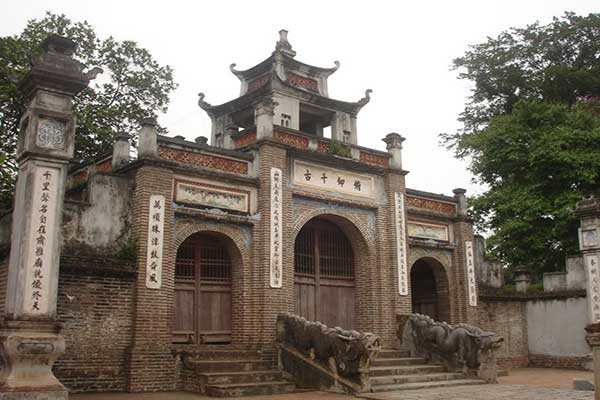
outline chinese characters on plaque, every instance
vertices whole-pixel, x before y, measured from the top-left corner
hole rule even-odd
[[[469,306],[477,306],[476,282],[474,261],[473,246],[473,241],[465,241],[466,262],[467,266],[468,291],[469,301]]]
[[[395,201],[395,220],[396,236],[397,260],[398,278],[399,294],[403,296],[408,295],[408,272],[406,254],[406,234],[404,206],[404,194],[400,193],[394,193]]]
[[[164,223],[164,216],[165,198],[161,195],[151,195],[149,203],[148,234],[146,265],[146,288],[159,289],[161,286],[163,249]]]
[[[448,227],[440,225],[429,224],[417,222],[408,222],[408,235],[411,237],[441,241],[449,241],[448,231]]]
[[[57,168],[37,167],[34,174],[35,184],[34,188],[33,209],[30,224],[27,264],[28,284],[25,295],[26,308],[30,314],[45,314],[48,309],[48,299],[50,291],[49,282],[51,263],[53,259],[54,243],[53,244],[56,219],[56,211],[59,177],[60,172]]]
[[[374,180],[372,176],[358,174],[318,165],[312,164],[297,160],[294,160],[294,171],[293,180],[294,184],[320,190],[324,190],[331,193],[335,193],[365,197],[374,197]]]
[[[175,201],[186,204],[214,207],[247,213],[249,210],[249,193],[244,191],[191,182],[175,181]]]
[[[584,255],[585,265],[587,272],[589,306],[591,321],[591,323],[600,322],[600,275],[598,255]]]
[[[270,195],[271,207],[270,234],[270,288],[282,288],[282,171],[277,168],[271,168],[271,174],[270,178],[271,191]]]

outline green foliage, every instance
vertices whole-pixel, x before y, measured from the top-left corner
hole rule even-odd
[[[131,238],[129,238],[126,244],[121,247],[116,254],[116,257],[120,259],[135,261],[137,257],[137,253],[138,247],[137,241]]]
[[[600,14],[591,14],[585,18],[567,12],[563,17],[554,19],[549,25],[534,24],[522,29],[512,29],[471,48],[463,57],[454,60],[454,67],[462,69],[459,77],[475,82],[472,94],[461,118],[465,128],[454,135],[442,135],[443,142],[455,151],[456,157],[468,159],[476,181],[486,187],[488,191],[470,200],[471,210],[479,230],[492,232],[488,242],[494,255],[512,267],[525,267],[538,277],[542,272],[557,270],[563,265],[565,255],[577,251],[577,233],[578,221],[573,215],[575,204],[583,195],[597,191],[600,183],[600,41]]]
[[[16,170],[14,156],[18,133],[18,121],[25,108],[24,100],[17,90],[14,80],[22,78],[29,68],[29,60],[41,51],[39,44],[51,32],[73,39],[78,45],[75,57],[89,68],[99,66],[105,71],[73,100],[77,121],[76,144],[76,159],[86,159],[111,147],[113,135],[118,132],[132,133],[137,130],[141,119],[146,116],[155,116],[160,112],[166,112],[170,93],[177,87],[173,81],[172,70],[169,66],[162,66],[154,60],[149,52],[131,41],[120,42],[111,37],[99,39],[88,22],[73,22],[64,15],[59,15],[48,12],[42,20],[30,20],[20,35],[0,37],[0,155],[0,208],[10,208]]]
[[[330,154],[338,155],[344,157],[350,158],[351,156],[351,149],[349,146],[339,142],[335,141],[331,141],[328,145],[327,152]]]

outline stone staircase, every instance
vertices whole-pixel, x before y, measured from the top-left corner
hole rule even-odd
[[[449,372],[446,367],[440,364],[428,363],[422,358],[412,358],[407,356],[404,352],[388,349],[384,349],[379,354],[378,358],[372,362],[370,370],[370,382],[371,392],[393,391],[465,385],[484,384],[484,380],[468,378],[463,372]]]
[[[182,373],[182,389],[215,397],[234,397],[254,395],[266,395],[290,393],[296,389],[293,381],[276,368],[275,358],[274,354],[267,354],[254,350],[224,350],[206,350],[196,352],[192,355],[188,355],[183,364]]]

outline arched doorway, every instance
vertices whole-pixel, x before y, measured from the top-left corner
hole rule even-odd
[[[449,311],[448,280],[443,266],[436,260],[432,258],[421,258],[414,263],[411,269],[412,309],[413,312],[427,315],[435,320],[449,322]]]
[[[352,330],[355,326],[355,275],[354,254],[350,241],[341,229],[333,222],[323,217],[312,218],[301,230],[296,237],[295,246],[294,281],[295,313],[312,321],[320,321],[329,326],[338,326]]]
[[[229,343],[231,339],[231,318],[232,314],[231,299],[232,273],[232,260],[225,239],[218,234],[208,233],[196,233],[187,238],[180,246],[177,252],[175,274],[175,298],[174,329],[173,333],[175,341],[193,343]]]

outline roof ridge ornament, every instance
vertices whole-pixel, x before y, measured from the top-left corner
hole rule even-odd
[[[290,57],[291,58],[295,57],[296,53],[292,48],[292,47],[287,38],[288,32],[287,30],[283,29],[282,28],[279,32],[280,37],[278,42],[276,42],[276,46],[275,51],[281,52],[282,53]]]
[[[373,92],[372,89],[367,89],[365,92],[365,96],[358,101],[358,104],[362,107],[368,103],[369,103],[370,99],[370,94]]]
[[[198,106],[203,109],[205,110],[209,110],[212,107],[211,104],[205,101],[204,102],[205,94],[201,92],[197,94],[199,98],[198,102]]]
[[[241,78],[243,74],[242,75],[242,71],[240,71],[234,68],[238,65],[235,63],[231,63],[233,64],[230,64],[229,68],[232,73],[238,77]]]

